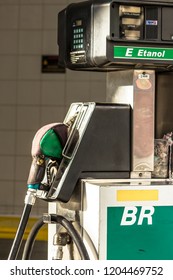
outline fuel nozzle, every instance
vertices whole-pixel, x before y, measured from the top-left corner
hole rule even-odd
[[[68,130],[66,125],[61,123],[53,123],[45,126],[38,130],[33,140],[32,145],[31,153],[33,158],[30,170],[27,184],[28,188],[25,198],[25,202],[23,211],[17,231],[8,257],[9,260],[13,260],[16,259],[20,248],[23,236],[30,214],[32,207],[35,203],[36,198],[37,194],[37,190],[39,189],[44,176],[45,175],[46,159],[50,158],[56,160],[57,162],[61,160],[62,156],[62,151],[65,144],[67,140],[67,130]]]
[[[31,166],[27,183],[28,187],[28,189],[36,190],[40,189],[41,181],[43,180],[45,173],[46,161],[47,159],[51,159],[56,160],[57,163],[61,161],[63,147],[64,147],[67,140],[67,127],[65,124],[61,123],[53,123],[44,126],[37,131],[34,138],[32,143],[31,154],[33,159],[32,162]]]

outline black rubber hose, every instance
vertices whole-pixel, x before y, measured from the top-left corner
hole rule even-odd
[[[53,214],[51,214],[51,221],[62,225],[67,231],[68,233],[72,238],[74,242],[75,243],[80,255],[82,260],[89,260],[89,256],[85,246],[80,236],[72,224],[72,223],[62,216],[57,215]]]
[[[31,230],[26,241],[23,252],[22,259],[23,260],[30,260],[30,259],[32,252],[36,236],[38,232],[41,228],[44,224],[45,226],[44,220],[43,222],[43,217],[41,217],[34,225]]]
[[[89,256],[87,252],[86,248],[80,236],[70,221],[69,221],[64,217],[59,215],[51,214],[50,213],[51,221],[51,222],[55,223],[60,224],[66,229],[68,233],[72,238],[78,250],[82,260],[89,260]],[[43,217],[33,226],[25,244],[24,250],[22,258],[24,260],[29,260],[32,253],[32,251],[36,236],[41,227],[44,225]]]
[[[27,224],[32,207],[33,206],[29,204],[25,204],[23,211],[18,228],[16,233],[15,238],[12,245],[8,258],[8,260],[16,260],[19,252],[23,237],[24,232]]]

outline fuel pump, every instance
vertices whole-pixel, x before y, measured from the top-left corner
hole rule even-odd
[[[173,225],[172,140],[172,112],[171,108],[173,101],[171,89],[172,85],[173,55],[173,1],[99,0],[94,0],[71,4],[58,14],[58,30],[59,62],[62,66],[75,71],[107,71],[107,103],[91,102],[73,103],[70,107],[64,120],[63,124],[49,125],[39,131],[36,135],[33,146],[33,161],[28,182],[29,192],[34,199],[39,198],[48,202],[48,214],[43,217],[31,234],[27,243],[24,255],[28,257],[36,235],[43,223],[48,223],[48,259],[173,259],[172,237]]]
[[[130,119],[129,149],[124,148],[126,160],[129,155],[130,167],[126,179],[121,173],[108,177],[97,177],[95,173],[80,178],[80,182],[73,191],[73,196],[68,203],[49,203],[49,211],[60,212],[73,216],[75,212],[76,221],[80,226],[80,230],[91,259],[173,259],[173,249],[171,245],[173,202],[171,198],[173,193],[172,184],[172,161],[171,146],[172,118],[171,107],[173,103],[172,89],[173,36],[172,22],[173,10],[173,1],[144,1],[94,0],[71,4],[59,13],[58,24],[59,59],[61,65],[75,71],[107,71],[107,102],[119,105],[130,105],[129,121]],[[49,258],[51,259],[52,238],[57,229],[49,225]],[[121,151],[121,156],[115,156],[117,164],[124,155]],[[110,130],[113,136],[117,126],[113,126]],[[114,170],[118,171],[118,167],[114,163]],[[104,166],[109,166],[109,159]],[[111,148],[113,154],[115,149]],[[80,195],[77,193],[80,188]]]

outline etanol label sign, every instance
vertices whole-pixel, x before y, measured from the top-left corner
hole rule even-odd
[[[173,49],[169,48],[158,48],[140,47],[135,47],[127,46],[129,47],[121,46],[114,46],[114,58],[133,59],[138,59],[163,60],[173,60]]]

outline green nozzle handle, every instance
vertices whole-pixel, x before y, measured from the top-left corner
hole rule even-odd
[[[68,129],[66,125],[62,123],[53,123],[44,126],[38,130],[33,139],[31,152],[33,159],[31,166],[27,183],[29,188],[31,188],[38,189],[44,177],[45,171],[45,159],[48,158],[54,159],[58,161],[61,160],[62,156],[62,151],[64,147],[67,140]]]

